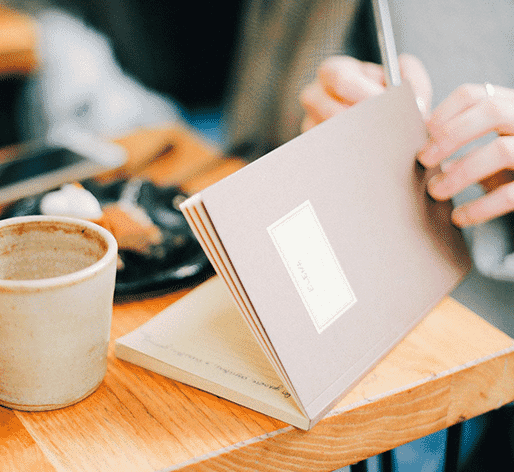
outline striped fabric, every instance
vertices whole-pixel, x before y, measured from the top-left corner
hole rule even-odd
[[[233,87],[228,107],[229,133],[233,143],[251,142],[257,144],[261,155],[270,148],[289,140],[297,135],[303,115],[298,99],[301,89],[314,79],[317,67],[326,57],[340,52],[347,41],[361,0],[288,0],[276,2],[265,0],[249,1],[243,20],[240,49],[235,61],[238,65],[232,80]]]

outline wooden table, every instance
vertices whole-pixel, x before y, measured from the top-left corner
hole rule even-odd
[[[18,412],[0,407],[0,471],[121,471],[125,472],[215,470],[329,471],[374,455],[501,406],[514,399],[514,340],[450,298],[445,298],[403,342],[399,345],[337,405],[332,412],[309,432],[302,431],[242,407],[119,360],[114,357],[114,339],[134,329],[186,293],[182,291],[115,304],[107,376],[97,391],[77,405],[51,412]],[[166,139],[176,145],[170,155],[156,161],[144,173],[162,184],[181,183],[189,191],[194,191],[242,167],[240,161],[220,159],[213,148],[180,129],[166,132]]]

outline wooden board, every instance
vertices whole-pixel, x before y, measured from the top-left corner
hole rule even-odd
[[[26,413],[0,409],[1,428],[0,459],[4,470],[30,470],[26,465],[36,461],[56,471],[92,471],[225,470],[271,470],[272,466],[282,470],[331,470],[376,454],[510,402],[514,397],[514,341],[453,300],[448,297],[337,406],[329,416],[309,432],[301,431],[257,413],[131,365],[115,358],[111,341],[108,373],[104,382],[94,394],[77,405],[53,412]],[[183,292],[115,306],[112,340],[136,327],[182,295]]]

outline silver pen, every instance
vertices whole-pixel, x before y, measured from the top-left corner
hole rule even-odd
[[[400,86],[402,82],[395,43],[390,13],[387,0],[373,0],[373,8],[381,55],[382,63],[384,68],[386,79],[386,84],[388,87],[393,86]]]

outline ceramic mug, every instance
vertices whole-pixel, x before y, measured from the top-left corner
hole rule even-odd
[[[105,376],[107,365],[107,353],[111,324],[117,255],[116,239],[105,229],[89,221],[65,217],[43,216],[27,216],[0,220],[0,404],[15,409],[37,411],[56,409],[78,402],[96,390]]]

